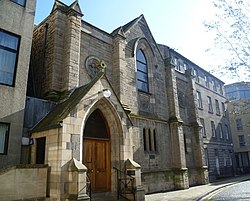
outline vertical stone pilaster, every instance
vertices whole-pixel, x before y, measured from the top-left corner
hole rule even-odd
[[[90,198],[86,193],[87,184],[86,175],[87,169],[83,164],[76,160],[73,157],[71,161],[69,161],[68,168],[67,177],[65,177],[65,186],[67,190],[67,192],[65,198],[66,201],[73,201],[77,200],[84,201],[88,201],[91,199]]]
[[[72,10],[73,11],[71,11],[67,13],[65,30],[64,37],[64,55],[62,59],[63,59],[63,87],[62,85],[63,90],[69,90],[75,87],[79,87],[79,69],[80,55],[81,33],[81,15],[78,14]]]
[[[125,76],[122,69],[126,66],[125,57],[125,38],[122,33],[122,30],[120,34],[116,34],[113,39],[113,78],[113,83],[115,83],[113,86],[115,91],[118,96],[118,97],[123,103],[122,99],[124,98],[122,98],[125,92],[124,91],[123,86],[122,88],[124,81],[124,76]]]
[[[167,80],[166,78],[167,93],[169,109],[169,115],[170,137],[171,141],[172,159],[172,167],[174,174],[174,184],[176,189],[185,189],[189,187],[188,175],[187,173],[185,153],[184,144],[184,138],[183,134],[182,121],[180,117],[177,93],[177,87],[175,74],[174,69],[174,65],[172,64],[170,59],[166,60],[165,61],[166,70],[166,74]]]
[[[208,182],[208,175],[207,166],[205,165],[205,161],[203,148],[202,137],[200,132],[201,128],[202,125],[200,124],[196,103],[196,90],[195,85],[191,71],[191,69],[185,71],[185,73],[188,81],[189,87],[186,87],[190,90],[188,93],[189,100],[194,100],[189,103],[190,110],[189,108],[191,122],[193,129],[192,141],[192,145],[194,153],[194,158],[197,175],[196,177],[196,181],[200,184],[207,184]]]

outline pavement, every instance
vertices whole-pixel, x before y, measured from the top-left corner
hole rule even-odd
[[[202,201],[209,200],[207,197],[212,193],[213,193],[218,190],[226,187],[232,185],[236,184],[242,181],[249,180],[250,180],[250,174],[246,174],[248,175],[235,176],[230,178],[217,180],[216,182],[210,183],[206,185],[202,185],[193,187],[188,188],[190,189],[172,191],[159,193],[149,194],[145,196],[145,201]]]

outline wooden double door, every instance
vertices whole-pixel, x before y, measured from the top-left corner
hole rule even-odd
[[[84,139],[83,152],[83,164],[87,165],[88,171],[88,176],[91,182],[91,187],[93,192],[101,192],[110,191],[110,182],[111,184],[110,174],[111,170],[110,169],[110,140],[106,139]]]

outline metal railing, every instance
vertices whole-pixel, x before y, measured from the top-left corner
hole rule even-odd
[[[90,201],[91,201],[92,194],[91,187],[91,182],[87,174],[86,176],[86,194],[90,197]]]
[[[114,167],[113,168],[115,169],[117,178],[117,198],[119,201],[120,197],[122,197],[126,199],[131,201],[131,200],[135,201],[135,189],[136,191],[135,182],[135,178],[131,176],[126,174],[126,172],[120,170]]]

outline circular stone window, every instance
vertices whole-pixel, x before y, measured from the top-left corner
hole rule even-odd
[[[93,78],[100,72],[100,68],[99,65],[100,61],[97,57],[93,56],[89,56],[86,60],[85,63],[85,67],[88,74],[91,78]]]

